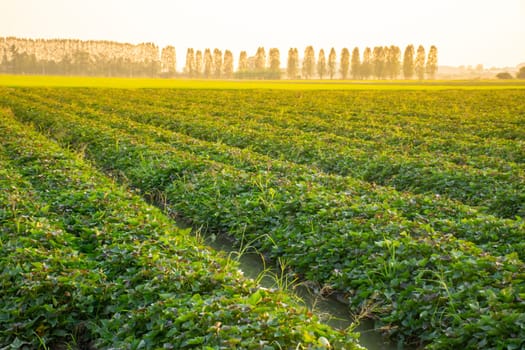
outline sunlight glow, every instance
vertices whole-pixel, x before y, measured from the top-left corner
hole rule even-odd
[[[525,61],[525,0],[463,0],[422,1],[410,0],[389,1],[383,0],[361,1],[326,0],[322,2],[269,0],[256,3],[238,0],[213,1],[209,0],[187,1],[152,0],[147,2],[136,0],[93,0],[89,1],[67,0],[9,0],[0,2],[0,36],[12,36],[32,38],[70,38],[120,41],[133,43],[154,42],[160,46],[175,45],[179,59],[183,57],[188,47],[231,49],[236,57],[241,49],[254,54],[258,46],[277,47],[284,53],[291,47],[298,47],[300,52],[308,45],[313,45],[316,49],[333,47],[337,49],[381,45],[396,45],[403,47],[409,44],[429,46],[436,45],[440,51],[440,65],[455,65],[514,66]]]

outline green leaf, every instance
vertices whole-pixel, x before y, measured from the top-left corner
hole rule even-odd
[[[201,336],[191,339],[189,339],[185,341],[182,343],[182,347],[187,347],[193,345],[199,345],[204,343],[205,339],[205,337]]]
[[[261,291],[262,290],[257,290],[257,291],[253,293],[249,296],[248,301],[249,304],[254,306],[258,304],[263,298]]]

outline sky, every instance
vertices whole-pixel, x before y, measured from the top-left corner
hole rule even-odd
[[[301,57],[306,46],[313,45],[316,52],[323,47],[327,53],[333,46],[339,55],[341,49],[359,47],[362,52],[365,47],[398,45],[403,51],[407,44],[422,45],[428,50],[431,45],[437,45],[439,65],[472,65],[483,64],[485,68],[496,67],[513,67],[525,61],[525,0],[316,0],[269,0],[261,1],[239,0],[27,0],[0,0],[0,37],[13,36],[29,38],[71,38],[87,40],[108,40],[133,43],[153,42],[160,46],[172,45],[176,47],[178,64],[183,66],[187,48],[203,49],[210,48],[229,49],[237,56],[242,49],[253,55],[259,46],[280,48],[281,62],[285,62],[289,47],[298,47]]]

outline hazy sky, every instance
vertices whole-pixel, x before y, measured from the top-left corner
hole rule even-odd
[[[480,63],[487,67],[513,66],[525,61],[525,0],[316,0],[268,0],[264,1],[234,0],[35,0],[0,0],[0,36],[12,36],[36,38],[61,38],[102,39],[134,43],[153,42],[161,46],[170,44],[176,47],[179,67],[184,63],[187,48],[203,49],[208,48],[232,49],[236,58],[242,49],[253,55],[258,46],[277,47],[281,50],[281,61],[285,62],[288,48],[297,47],[302,57],[306,45],[314,45],[314,50],[336,48],[338,55],[343,47],[351,49],[356,46],[360,48],[395,44],[404,49],[407,44],[424,45],[427,51],[430,45],[438,46],[439,65],[475,65]]]

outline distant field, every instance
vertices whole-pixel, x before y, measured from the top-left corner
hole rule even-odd
[[[41,190],[52,206],[47,209],[55,220],[62,220],[65,232],[80,235],[98,222],[108,222],[118,235],[128,235],[113,219],[115,206],[104,211],[95,204],[106,197],[84,196],[77,177],[70,181],[80,186],[74,201],[68,199],[67,184],[53,179],[60,169],[48,170],[45,158],[38,169],[31,164],[42,149],[53,148],[59,161],[63,156],[58,146],[91,165],[150,202],[164,205],[169,214],[215,235],[229,234],[239,245],[249,243],[272,261],[280,261],[295,276],[311,283],[327,294],[337,293],[352,314],[374,317],[379,328],[399,342],[439,349],[462,348],[468,349],[497,348],[518,349],[525,345],[525,82],[518,82],[304,82],[235,82],[170,80],[0,77],[0,96],[0,106],[3,110],[3,159]],[[276,332],[287,340],[320,342],[307,334],[300,338],[289,326],[288,333]],[[82,203],[82,198],[96,203],[77,214],[62,203]],[[99,237],[90,233],[84,239],[97,250]],[[315,337],[335,337],[332,333],[314,328]],[[132,223],[129,201],[120,198]],[[62,186],[65,198],[52,191],[56,185]],[[261,298],[247,294],[246,298],[257,305]],[[130,235],[144,235],[131,224]],[[223,293],[215,284],[207,293]],[[17,233],[17,221],[10,221],[11,231]],[[256,323],[267,324],[255,313]],[[109,324],[119,330],[120,320]],[[205,334],[198,341],[212,341]],[[160,322],[168,317],[159,311]],[[145,256],[145,264],[155,264]]]
[[[358,80],[354,81],[330,80],[307,80],[251,81],[240,80],[236,81],[166,79],[126,78],[61,77],[55,76],[22,76],[0,75],[0,86],[25,87],[92,87],[125,88],[133,89],[138,88],[217,89],[275,89],[298,90],[353,90],[386,89],[409,89],[413,90],[424,89],[440,90],[453,88],[458,89],[525,89],[525,80],[511,80],[507,81],[495,80],[469,81],[458,80],[428,81],[408,81],[404,80],[388,81],[368,81]]]

